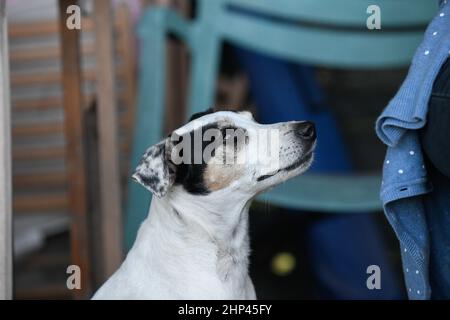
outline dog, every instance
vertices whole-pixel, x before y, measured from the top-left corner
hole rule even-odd
[[[316,131],[313,123],[305,121],[295,121],[266,125],[257,123],[249,111],[217,111],[209,110],[193,116],[187,124],[176,130],[165,139],[147,150],[133,175],[133,179],[153,193],[149,214],[140,227],[134,244],[120,268],[108,279],[94,295],[92,299],[256,299],[254,287],[248,273],[249,255],[248,212],[251,201],[258,194],[306,171],[311,166],[316,140]],[[199,162],[185,161],[177,164],[173,159],[174,150],[186,160],[191,160],[199,153],[189,154],[193,147],[179,151],[180,139],[175,143],[174,135],[184,141],[210,129],[223,135],[224,139],[212,147],[203,140],[198,151],[205,152],[209,145],[210,155]],[[279,143],[273,143],[270,148],[277,161],[271,160],[269,165],[263,165],[255,161],[238,161],[250,150],[257,150],[258,133],[262,131],[276,132]],[[226,131],[243,132],[244,139],[234,137],[229,145],[230,136]]]

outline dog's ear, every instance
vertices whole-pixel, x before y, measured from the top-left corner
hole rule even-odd
[[[168,138],[146,150],[140,162],[132,176],[132,178],[154,194],[159,197],[164,197],[175,181],[175,167],[170,163],[167,151]]]

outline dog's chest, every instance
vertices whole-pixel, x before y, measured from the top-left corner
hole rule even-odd
[[[248,265],[247,258],[234,255],[233,253],[228,253],[218,259],[217,266],[217,273],[224,290],[231,299],[244,299],[246,295],[247,287],[248,276],[247,265]]]
[[[120,270],[108,281],[98,298],[108,296],[111,291],[116,292],[117,296],[150,299],[255,299],[253,286],[248,275],[248,266],[249,244],[247,229],[247,212],[243,212],[237,224],[228,224],[226,228],[221,228],[213,233],[208,233],[199,228],[197,224],[190,223],[185,214],[181,213],[182,220],[178,221],[173,212],[161,207],[157,200],[152,202],[152,209],[148,218],[142,225],[135,243]]]
[[[217,252],[216,271],[219,278],[224,287],[232,293],[235,299],[244,298],[241,296],[246,294],[249,279],[248,274],[249,239],[245,225],[241,225],[227,241],[217,242]]]

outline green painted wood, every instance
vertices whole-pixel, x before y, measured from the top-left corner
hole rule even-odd
[[[167,34],[174,34],[188,44],[192,58],[188,108],[189,114],[207,109],[214,101],[218,65],[223,41],[230,41],[245,47],[293,61],[343,68],[382,68],[407,65],[423,35],[419,27],[427,24],[436,11],[436,1],[422,0],[265,0],[199,0],[198,14],[195,20],[187,21],[168,8],[150,8],[143,14],[138,29],[140,41],[140,70],[138,103],[136,115],[135,135],[131,163],[132,169],[136,166],[146,148],[159,141],[163,133],[165,94],[165,44]],[[308,174],[287,182],[257,197],[285,207],[338,213],[365,212],[382,208],[378,199],[379,176],[321,176]],[[147,214],[151,195],[136,183],[130,181],[128,193],[126,225],[126,249],[130,248],[134,240],[138,227]],[[381,7],[382,26],[391,28],[401,27],[403,31],[387,30],[368,31],[364,29],[367,17],[366,8],[374,3]],[[239,5],[267,15],[290,19],[290,23],[263,19],[259,15],[247,16],[228,10],[228,4]],[[300,23],[293,23],[291,19],[297,19]]]
[[[317,28],[310,27],[306,28],[296,27],[289,25],[281,25],[277,23],[258,19],[250,19],[244,16],[222,15],[220,19],[219,31],[226,40],[251,49],[294,61],[327,66],[355,68],[371,68],[404,66],[411,58],[418,44],[423,37],[423,31],[399,32],[369,31],[351,31]]]
[[[162,14],[158,12],[154,12],[148,11],[143,17],[138,27],[138,36],[141,41],[141,47],[138,96],[135,124],[135,128],[131,161],[131,168],[135,169],[146,149],[160,140],[163,132],[164,108],[166,75],[165,70],[166,52],[165,47],[166,35],[166,31],[161,22],[166,20],[161,20]],[[150,202],[151,194],[145,189],[130,179],[129,178],[125,230],[125,249],[129,250],[133,243],[138,229],[141,223],[147,215]]]
[[[198,27],[197,35],[203,40],[196,42],[196,46],[192,53],[192,66],[190,80],[188,112],[189,115],[203,111],[213,106],[216,89],[216,84],[217,72],[220,55],[220,43],[217,33],[211,33],[208,31]]]
[[[366,28],[367,8],[371,5],[378,5],[381,11],[382,23],[385,28],[396,27],[401,27],[426,25],[434,16],[438,8],[438,1],[422,0],[311,0],[231,0],[213,0],[217,5],[224,6],[231,4],[248,9],[252,9],[257,12],[265,13],[282,18],[299,20],[330,25],[348,26]]]
[[[378,196],[381,180],[378,175],[328,175],[306,174],[288,181],[268,192],[262,194],[257,199],[261,201],[265,201],[283,207],[333,213],[353,213],[368,212],[380,210],[381,204]]]
[[[148,35],[157,30],[165,36],[172,34],[180,38],[189,46],[191,46],[193,35],[193,24],[182,17],[176,12],[166,7],[157,7],[145,10],[140,19],[137,30],[140,41],[147,41],[146,35]]]

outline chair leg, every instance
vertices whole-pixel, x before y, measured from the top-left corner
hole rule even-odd
[[[197,38],[201,39],[201,44],[196,47],[197,49],[192,56],[192,66],[190,80],[190,92],[187,117],[195,113],[203,111],[213,106],[215,100],[218,66],[221,52],[220,41],[217,37],[212,37],[208,35],[203,35]]]

